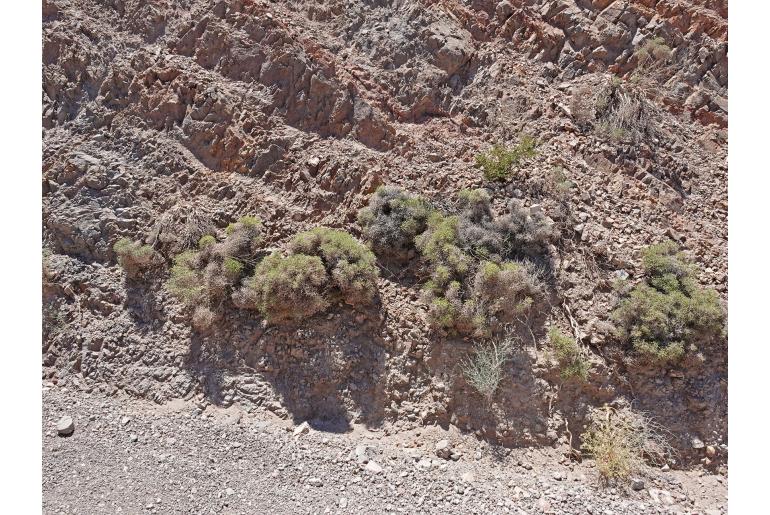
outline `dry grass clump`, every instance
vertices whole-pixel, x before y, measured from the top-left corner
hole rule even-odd
[[[576,340],[564,334],[556,328],[551,328],[549,332],[549,342],[554,353],[561,370],[561,376],[565,379],[570,379],[575,378],[585,381],[588,377],[588,373],[590,369],[590,365],[583,351]]]
[[[117,256],[119,264],[123,267],[129,277],[133,277],[137,275],[142,271],[152,267],[159,262],[158,256],[151,246],[143,244],[139,242],[130,240],[126,238],[122,238],[114,244],[113,249]]]
[[[505,364],[512,356],[514,349],[514,339],[506,338],[498,342],[494,342],[487,344],[480,344],[475,347],[473,356],[463,361],[461,367],[466,380],[471,385],[484,397],[487,402],[491,402],[503,376],[503,368]]]
[[[563,167],[559,167],[552,168],[546,179],[547,181],[546,189],[551,194],[560,202],[565,202],[569,200],[570,193],[575,186],[575,184],[567,175]]]
[[[484,307],[487,317],[495,317],[500,323],[511,323],[544,300],[545,294],[545,288],[539,276],[539,272],[531,262],[506,262],[499,264],[490,261],[486,261],[481,263],[474,277],[472,288],[472,296],[480,306]]]
[[[695,279],[695,268],[685,257],[674,242],[668,241],[648,247],[643,254],[644,280],[633,288],[619,303],[611,316],[617,325],[619,338],[630,345],[637,359],[651,364],[667,364],[679,362],[689,350],[696,350],[699,344],[705,344],[720,336],[724,328],[725,314],[716,291],[699,287]]]
[[[205,306],[197,306],[193,312],[191,320],[192,326],[199,331],[204,331],[210,328],[213,324],[216,318],[216,314],[209,308]]]
[[[672,49],[666,44],[664,39],[660,37],[653,37],[653,38],[646,40],[642,45],[635,53],[639,65],[644,65],[653,62],[657,62],[664,61],[670,57],[672,53]]]
[[[606,406],[595,410],[592,414],[589,427],[582,437],[583,442],[582,447],[587,454],[594,459],[601,478],[608,483],[620,482],[643,470],[647,462],[659,466],[673,457],[674,451],[667,441],[667,431],[644,413],[633,411],[629,408],[615,409]]]
[[[658,115],[654,106],[649,99],[660,96],[661,84],[675,71],[670,59],[672,51],[661,37],[655,37],[644,42],[635,52],[636,68],[626,82],[615,76],[610,78],[600,87],[586,85],[576,89],[572,96],[570,109],[574,118],[583,128],[592,130],[599,136],[618,142],[636,143],[654,137],[658,132],[656,120]]]
[[[636,88],[614,77],[606,82],[602,87],[596,88],[583,87],[576,90],[573,94],[571,104],[571,111],[576,121],[585,128],[591,129],[599,136],[618,142],[629,142],[636,143],[646,138],[653,138],[657,130],[655,120],[656,116],[655,109],[640,89]]]
[[[163,214],[154,227],[150,241],[154,242],[162,252],[174,254],[190,249],[195,249],[201,237],[208,234],[213,234],[216,230],[209,214],[194,205],[186,204],[181,204],[173,207]]]
[[[529,135],[523,135],[519,143],[511,148],[508,148],[501,144],[494,144],[488,152],[480,154],[476,156],[476,166],[481,168],[485,179],[492,181],[506,181],[512,176],[515,168],[524,159],[536,156],[536,140]]]
[[[501,255],[508,257],[517,257],[534,259],[542,256],[547,253],[548,246],[554,242],[558,235],[554,225],[542,211],[526,208],[519,200],[512,200],[508,207],[508,214],[502,216],[495,220],[496,230],[501,234],[502,244]]]

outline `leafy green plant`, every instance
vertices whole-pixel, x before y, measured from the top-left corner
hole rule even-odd
[[[494,144],[488,152],[480,154],[476,157],[476,166],[482,169],[485,179],[492,181],[504,181],[509,179],[512,173],[512,169],[519,164],[522,159],[533,157],[536,155],[536,140],[530,136],[524,135],[516,146],[508,148],[500,144]]]
[[[725,313],[714,290],[700,288],[694,278],[694,267],[679,250],[675,242],[667,241],[650,247],[643,252],[644,280],[633,288],[619,303],[612,316],[618,328],[618,335],[623,341],[628,342],[639,359],[653,363],[677,363],[690,348],[697,348],[698,344],[707,343],[720,335],[724,327]]]
[[[590,365],[577,342],[554,327],[549,330],[549,341],[561,370],[561,376],[566,379],[576,378],[587,381]]]

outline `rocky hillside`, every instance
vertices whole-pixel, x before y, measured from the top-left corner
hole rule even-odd
[[[43,0],[43,378],[55,385],[113,395],[119,392],[161,403],[180,399],[269,411],[281,418],[339,432],[364,425],[393,435],[427,426],[451,427],[494,445],[553,447],[576,460],[593,409],[606,405],[645,412],[665,429],[674,452],[669,466],[727,473],[727,336],[684,348],[682,361],[651,364],[637,359],[618,334],[612,314],[630,287],[645,280],[642,252],[649,244],[673,240],[695,266],[692,281],[727,300],[727,2],[720,0],[287,1],[207,0]],[[475,344],[499,337],[478,338],[434,328],[424,292],[425,262],[414,249],[397,267],[377,255],[378,276],[374,304],[363,307],[336,303],[313,317],[276,324],[226,298],[204,327],[191,323],[191,310],[168,290],[173,259],[208,233],[223,242],[229,225],[248,215],[261,219],[260,253],[287,251],[296,234],[320,226],[343,230],[372,245],[357,217],[382,185],[399,187],[451,215],[461,190],[485,189],[494,217],[509,215],[512,201],[529,217],[542,216],[554,232],[542,254],[549,305],[515,329],[520,333],[492,402],[484,402],[461,371]],[[499,181],[486,179],[476,160],[496,143],[510,148],[532,137],[535,147]],[[584,380],[565,379],[557,367],[548,334],[554,327],[573,339],[588,363]],[[125,238],[151,247],[153,266],[134,275],[121,268],[114,244]]]

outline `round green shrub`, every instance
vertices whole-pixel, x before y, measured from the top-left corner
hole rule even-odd
[[[325,296],[325,291],[328,286],[328,276],[322,260],[318,257],[298,254],[284,257],[276,252],[263,260],[256,268],[253,276],[246,286],[257,310],[270,322],[307,318],[326,309],[329,304]]]
[[[366,247],[353,238],[348,232],[319,227],[296,235],[290,244],[290,251],[294,254],[299,254],[320,257],[331,278],[332,285],[338,289],[344,301],[351,305],[368,304],[372,302],[377,290],[377,281],[379,274],[374,254]]]

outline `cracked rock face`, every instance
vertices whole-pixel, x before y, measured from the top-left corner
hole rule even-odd
[[[671,430],[683,464],[720,467],[727,453],[704,454],[727,441],[725,345],[705,350],[702,361],[680,370],[634,369],[616,356],[608,314],[612,311],[614,277],[641,277],[640,249],[663,238],[674,238],[701,267],[700,281],[727,299],[727,2],[666,0],[340,1],[181,0],[162,2],[135,0],[44,0],[42,65],[44,310],[42,362],[44,379],[110,395],[120,392],[163,403],[181,398],[226,406],[238,404],[341,431],[361,423],[395,432],[432,424],[450,424],[487,441],[511,446],[564,444],[566,421],[576,435],[591,406],[629,398]],[[544,349],[529,342],[509,362],[506,378],[493,407],[485,406],[457,370],[473,343],[430,333],[413,270],[380,275],[378,304],[365,314],[342,306],[297,326],[265,327],[254,313],[228,307],[209,332],[194,331],[183,308],[163,287],[173,256],[246,214],[263,219],[265,248],[281,249],[296,232],[322,225],[360,234],[355,215],[380,185],[397,185],[448,209],[461,188],[488,188],[494,213],[503,214],[513,198],[548,215],[566,228],[555,255],[554,281],[596,358],[589,387],[566,387],[550,368]],[[628,85],[640,71],[639,52],[652,39],[672,49],[669,59],[655,70],[652,109],[656,135],[638,143],[611,140],[582,127],[571,108],[576,97],[604,87],[612,76]],[[474,158],[496,142],[514,145],[524,133],[538,138],[537,152],[507,184],[484,182]],[[126,278],[111,247],[121,237],[148,243],[163,257],[164,265],[138,278]],[[568,213],[549,189],[554,170],[562,170],[570,181]],[[571,327],[559,306],[545,315],[552,325]],[[531,336],[545,342],[545,325]],[[692,448],[692,438],[699,438],[704,448]]]

